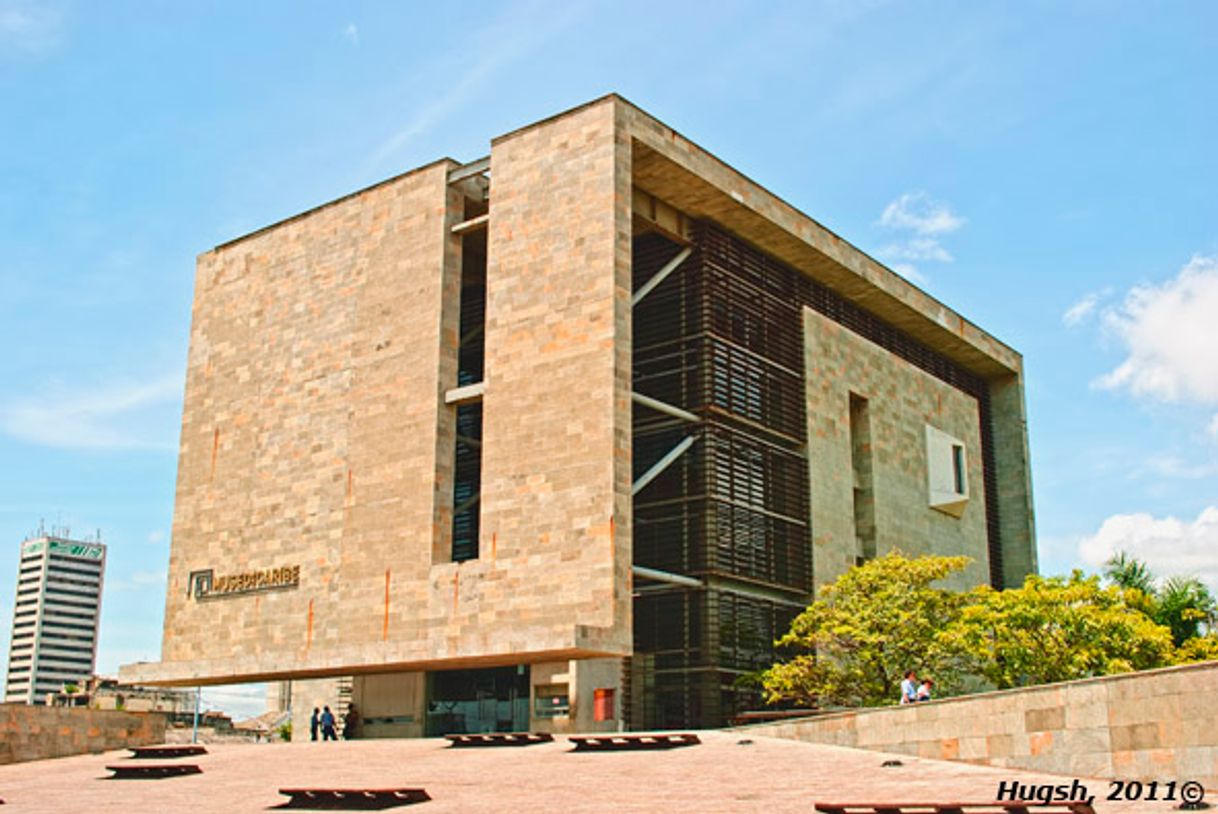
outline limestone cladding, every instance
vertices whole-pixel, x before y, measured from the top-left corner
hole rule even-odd
[[[167,716],[158,712],[131,712],[73,707],[55,707],[19,704],[0,704],[0,765],[121,749],[164,742]]]
[[[750,733],[888,752],[1054,773],[1067,776],[1167,782],[1198,781],[1208,789],[1218,789],[1218,713],[1212,700],[1218,689],[1218,661],[1135,673],[947,699],[926,704],[844,712],[796,722],[748,728]],[[1107,787],[1096,783],[1095,792]]]
[[[492,142],[492,188],[488,248],[481,534],[484,556],[476,567],[501,577],[480,590],[493,591],[496,617],[538,624],[578,623],[586,648],[624,655],[631,653],[630,540],[630,176],[628,143],[619,138],[616,104],[609,100]],[[472,620],[476,631],[486,631],[481,620]]]
[[[953,587],[964,588],[989,581],[978,401],[812,310],[804,308],[804,326],[811,516],[814,539],[814,575],[818,586],[830,582],[854,564],[858,550],[852,505],[854,488],[850,418],[850,394],[867,399],[871,440],[869,455],[872,473],[876,554],[898,549],[910,555],[965,555],[972,559],[968,567],[954,578]],[[969,500],[959,518],[932,509],[928,501],[927,424],[965,443]]]
[[[542,656],[618,656],[630,653],[629,153],[610,101],[495,141],[490,159],[494,181],[489,237],[480,558],[447,563],[453,415],[442,394],[453,386],[460,244],[450,232],[463,213],[446,180],[452,162],[433,164],[212,251],[199,257],[161,664],[126,667],[123,676],[146,681],[218,680],[277,676],[538,661]],[[201,600],[190,595],[189,574],[206,569],[228,574],[299,565],[299,588]]]
[[[995,378],[989,382],[994,448],[995,469],[1004,583],[1009,587],[1019,587],[1027,575],[1038,572],[1026,414],[1022,370],[1020,365],[1020,372]]]
[[[236,672],[272,654],[278,666],[308,663],[314,653],[384,644],[387,639],[423,641],[445,621],[426,602],[431,552],[435,439],[442,396],[437,370],[441,344],[441,294],[447,222],[447,162],[440,162],[199,257],[183,422],[163,646],[163,662],[229,661]],[[203,601],[188,596],[189,573],[212,568],[218,575],[285,566],[300,566],[300,588]]]

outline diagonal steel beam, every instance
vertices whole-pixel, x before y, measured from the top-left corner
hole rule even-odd
[[[632,495],[637,494],[689,449],[698,438],[692,435],[686,437],[634,482],[632,486]]]
[[[632,298],[632,307],[637,305],[644,297],[660,284],[679,266],[692,254],[692,248],[686,247],[667,263],[635,292]]]
[[[470,508],[480,500],[480,493],[476,493],[459,504],[455,507],[452,514],[456,515]]]
[[[482,334],[484,327],[483,325],[478,325],[469,331],[463,336],[460,338],[459,345],[463,347],[468,344],[471,340],[475,339]]]
[[[696,588],[704,587],[705,583],[701,580],[682,575],[641,566],[634,565],[631,570],[634,576],[656,581]]]
[[[631,397],[633,402],[652,409],[686,421],[696,423],[701,421],[699,416],[683,409],[633,391]]]

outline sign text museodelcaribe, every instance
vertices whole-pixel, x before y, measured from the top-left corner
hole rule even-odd
[[[298,588],[300,580],[300,565],[294,565],[223,575],[216,575],[214,569],[197,570],[190,572],[188,582],[188,596],[200,600],[207,600],[261,592],[274,591]]]

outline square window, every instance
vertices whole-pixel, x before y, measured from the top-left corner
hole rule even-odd
[[[927,424],[926,429],[926,450],[928,501],[929,507],[955,517],[962,517],[969,501],[967,452],[965,442]]]

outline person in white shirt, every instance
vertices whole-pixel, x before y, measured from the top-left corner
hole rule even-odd
[[[902,705],[915,703],[917,699],[918,686],[915,671],[909,669],[905,674],[900,686],[901,694],[900,703]]]

